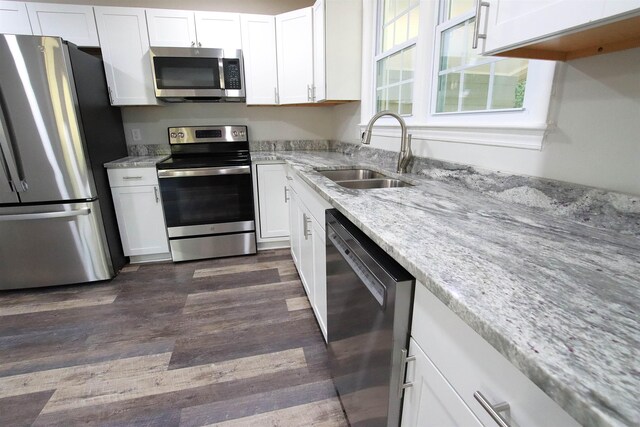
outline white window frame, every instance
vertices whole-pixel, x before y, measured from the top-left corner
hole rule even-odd
[[[375,114],[377,95],[377,70],[378,62],[393,55],[411,47],[416,46],[414,54],[414,63],[415,65],[415,60],[418,55],[417,46],[418,37],[411,38],[402,43],[391,48],[386,51],[383,51],[383,32],[381,31],[382,27],[383,13],[383,2],[380,1],[376,3],[375,19],[376,18],[375,28],[374,63],[374,78],[373,82],[374,100],[373,110]],[[416,75],[414,70],[412,82],[414,89],[412,100],[414,105]],[[399,19],[396,15],[391,22],[395,22]],[[413,114],[413,107],[411,115],[401,115],[404,117],[411,117]],[[402,83],[407,81],[401,81],[396,84],[400,87]],[[407,10],[410,12],[415,7],[411,7]],[[420,6],[418,3],[417,9],[420,10]],[[407,17],[409,20],[409,13]],[[385,86],[388,88],[392,86]]]
[[[434,113],[437,100],[437,78],[439,66],[440,34],[436,28],[440,11],[440,0],[420,0],[420,26],[416,46],[412,116],[404,117],[414,141],[439,141],[451,143],[488,145],[540,150],[547,130],[551,127],[547,122],[556,64],[552,61],[530,60],[523,108],[516,109],[447,113]],[[363,58],[361,122],[358,130],[363,131],[375,110],[377,44],[379,39],[378,18],[382,0],[367,0],[363,4]],[[399,135],[398,122],[391,118],[382,118],[376,124],[375,135],[392,137],[395,141]]]

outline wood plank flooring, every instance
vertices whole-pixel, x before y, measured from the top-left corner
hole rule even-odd
[[[306,426],[341,427],[347,424],[328,371],[326,348],[288,250],[272,250],[252,256],[190,262],[126,266],[114,280],[107,283],[0,292],[0,426],[261,426]]]

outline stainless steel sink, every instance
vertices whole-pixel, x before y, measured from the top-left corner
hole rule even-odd
[[[324,170],[316,171],[320,174],[334,181],[361,180],[381,178],[388,178],[387,176],[381,173],[372,170],[359,168],[355,168],[353,169],[331,170]]]
[[[406,187],[410,187],[414,185],[397,179],[387,178],[384,179],[374,179],[352,180],[336,181],[336,183],[344,187],[352,189],[368,189],[387,188]]]
[[[332,180],[341,186],[352,189],[367,189],[386,188],[405,187],[414,186],[412,184],[396,179],[390,177],[382,173],[368,169],[360,168],[354,168],[352,169],[330,170],[317,170],[318,173]]]

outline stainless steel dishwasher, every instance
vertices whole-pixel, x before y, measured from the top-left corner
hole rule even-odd
[[[415,284],[414,278],[352,223],[336,210],[328,210],[326,214],[327,252],[327,295],[329,354],[331,374],[351,427],[399,426],[400,421],[402,398],[411,313],[411,305]]]

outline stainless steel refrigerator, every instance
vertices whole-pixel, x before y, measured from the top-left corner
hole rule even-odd
[[[125,262],[119,237],[106,173],[102,163],[127,155],[120,110],[110,106],[101,60],[56,37],[25,36],[0,34],[0,289],[13,289],[79,283],[111,279]]]

